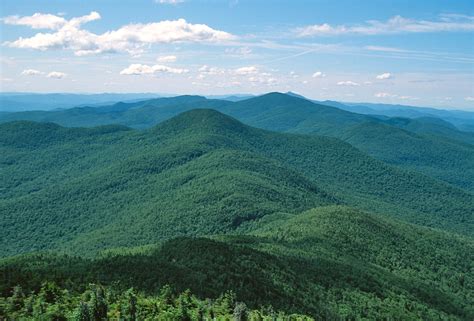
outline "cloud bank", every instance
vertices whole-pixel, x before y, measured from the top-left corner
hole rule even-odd
[[[140,75],[147,74],[162,73],[181,74],[189,72],[189,70],[185,69],[178,68],[174,68],[162,65],[154,65],[152,66],[140,64],[131,64],[130,66],[124,69],[119,73],[122,75]]]
[[[382,35],[387,34],[410,33],[448,32],[463,31],[474,31],[474,17],[454,15],[443,15],[440,20],[436,21],[417,20],[405,18],[401,16],[397,15],[386,21],[370,20],[365,24],[352,26],[341,25],[319,24],[311,25],[296,29],[296,34],[301,37],[327,36],[348,35]]]
[[[145,48],[151,44],[166,43],[195,42],[208,42],[215,43],[228,41],[236,38],[233,34],[214,29],[204,24],[192,24],[183,19],[171,20],[149,23],[128,24],[118,29],[105,32],[101,34],[96,34],[82,28],[82,25],[101,18],[100,14],[92,11],[89,15],[73,18],[69,20],[50,14],[35,13],[34,15],[22,17],[16,16],[9,16],[2,19],[3,23],[13,25],[21,25],[28,26],[34,29],[50,29],[54,31],[49,33],[38,33],[31,37],[18,39],[4,44],[11,47],[41,50],[60,49],[72,50],[77,56],[106,53],[125,52],[134,55],[144,52]]]

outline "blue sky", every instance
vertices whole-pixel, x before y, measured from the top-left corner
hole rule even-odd
[[[59,1],[2,1],[1,8],[1,91],[56,92],[148,92],[182,94],[199,94],[262,93],[272,91],[293,91],[315,99],[326,100],[378,102],[474,110],[474,1],[277,1],[211,0]]]

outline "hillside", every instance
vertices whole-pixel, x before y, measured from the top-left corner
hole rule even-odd
[[[49,254],[32,254],[0,260],[0,270],[10,276],[0,290],[5,296],[15,284],[20,284],[24,290],[40,290],[42,280],[53,281],[73,292],[86,290],[88,282],[97,282],[107,286],[114,285],[119,292],[132,286],[148,295],[157,295],[166,283],[179,292],[189,289],[200,297],[217,297],[220,293],[232,289],[236,294],[237,300],[246,302],[250,308],[272,305],[276,310],[309,314],[317,319],[359,318],[374,319],[436,319],[469,320],[474,314],[472,308],[474,300],[471,267],[473,248],[472,240],[439,231],[423,228],[340,206],[318,207],[297,216],[285,216],[265,222],[250,236],[233,236],[210,239],[200,238],[180,238],[140,248],[110,250],[93,259]]]
[[[382,161],[408,169],[416,170],[422,173],[442,180],[470,191],[474,191],[474,145],[470,144],[474,139],[474,135],[453,129],[438,130],[438,131],[420,129],[422,121],[418,121],[417,125],[402,126],[400,119],[381,119],[374,117],[347,112],[336,108],[315,104],[307,100],[282,94],[273,93],[240,102],[220,110],[231,115],[250,125],[270,130],[298,133],[325,135],[335,137],[348,142],[357,148]],[[428,127],[433,129],[433,124]]]
[[[215,108],[232,103],[224,100],[209,100],[201,96],[184,95],[175,97],[151,99],[135,102],[119,102],[111,105],[94,107],[86,106],[60,110],[50,111],[29,111],[13,113],[6,113],[0,114],[0,122],[5,122],[17,120],[25,120],[47,122],[53,122],[63,126],[74,127],[90,127],[111,124],[118,124],[136,128],[148,128],[153,126],[182,112],[197,108]]]
[[[332,136],[346,141],[359,149],[380,160],[405,169],[414,170],[470,191],[474,192],[474,134],[460,131],[449,123],[433,117],[415,119],[401,118],[391,118],[359,114],[320,104],[316,104],[308,100],[285,94],[271,93],[265,95],[235,102],[219,100],[212,100],[197,96],[182,96],[156,99],[134,103],[119,103],[111,106],[74,108],[60,111],[0,114],[0,122],[20,119],[49,122],[54,122],[64,126],[93,126],[109,124],[119,124],[136,128],[149,128],[182,112],[197,108],[211,108],[232,116],[249,125],[275,131]]]
[[[192,236],[251,231],[261,218],[284,213],[295,214],[310,208],[331,204],[347,204],[425,225],[472,235],[474,201],[470,194],[420,174],[399,170],[374,159],[345,143],[333,138],[275,133],[249,127],[214,110],[194,110],[182,114],[146,131],[134,131],[121,126],[107,126],[88,129],[80,128],[66,128],[46,123],[15,122],[0,125],[0,202],[1,228],[5,236],[1,241],[1,256],[43,249],[74,249],[75,253],[91,254],[101,249],[119,246],[135,246],[183,235]]]

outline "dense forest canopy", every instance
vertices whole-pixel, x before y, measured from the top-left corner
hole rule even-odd
[[[395,117],[391,118],[378,115],[366,115],[347,111],[348,106],[341,104],[313,102],[303,97],[292,94],[271,93],[234,102],[229,100],[207,99],[203,97],[189,95],[165,98],[158,98],[135,102],[121,103],[105,106],[76,108],[53,111],[34,111],[0,114],[0,123],[15,120],[28,120],[59,123],[64,126],[84,126],[88,127],[109,124],[120,124],[135,128],[148,128],[188,110],[199,108],[211,108],[232,116],[249,125],[274,131],[325,135],[339,138],[378,159],[403,168],[417,171],[473,192],[474,188],[474,133],[462,131],[443,119],[444,113],[433,113],[441,118],[434,117],[429,113],[416,118]]]
[[[237,102],[209,100],[195,95],[110,106],[25,114],[36,117],[63,117],[73,125],[80,119],[86,127],[66,127],[52,122],[16,121],[0,123],[0,274],[0,315],[12,320],[95,320],[112,319],[135,320],[271,320],[386,319],[409,320],[470,320],[474,317],[473,242],[474,199],[470,183],[470,159],[473,148],[467,134],[449,126],[440,133],[432,133],[431,119],[416,122],[359,115],[282,94],[271,94]]]

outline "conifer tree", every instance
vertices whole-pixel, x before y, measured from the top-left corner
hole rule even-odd
[[[93,321],[88,304],[84,302],[81,301],[73,317],[73,320],[76,321]]]

